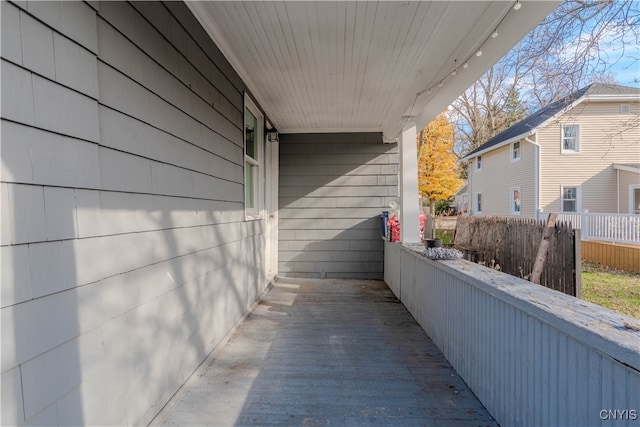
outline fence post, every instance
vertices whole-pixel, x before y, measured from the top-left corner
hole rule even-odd
[[[535,217],[538,222],[542,217],[543,211],[542,209],[541,209],[537,209],[536,212],[536,217]]]
[[[574,255],[574,262],[575,274],[574,281],[575,297],[582,298],[582,279],[581,275],[582,271],[582,263],[581,256],[582,258],[581,243],[581,229],[573,229],[574,237],[573,241]]]
[[[588,209],[584,209],[582,213],[581,224],[582,233],[581,234],[581,239],[584,240],[588,240],[589,238],[589,220]]]

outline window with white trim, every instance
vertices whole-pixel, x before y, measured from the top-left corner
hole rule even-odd
[[[482,170],[482,156],[480,155],[481,156],[477,156],[476,161],[476,170],[478,171]]]
[[[561,148],[561,153],[578,153],[580,149],[580,129],[579,125],[572,124],[570,125],[562,125]]]
[[[511,161],[517,161],[521,159],[521,145],[520,141],[515,141],[511,146]]]
[[[520,187],[511,187],[510,190],[510,211],[511,215],[521,215],[521,191]]]
[[[629,214],[640,214],[640,185],[630,185],[630,205]]]
[[[480,192],[476,192],[475,195],[475,213],[478,214],[482,213],[482,193]]]
[[[262,161],[263,143],[264,139],[263,134],[263,116],[249,97],[245,95],[244,126],[244,154],[245,162],[244,166],[245,206],[245,216],[248,218],[259,217],[261,211],[262,197],[261,199],[262,177]]]
[[[561,192],[562,212],[578,212],[579,206],[579,186],[562,186]]]

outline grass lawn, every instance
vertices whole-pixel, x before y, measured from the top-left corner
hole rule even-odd
[[[640,319],[640,274],[636,274],[607,268],[599,265],[583,262],[582,267],[582,297],[583,299],[621,313],[629,315]]]

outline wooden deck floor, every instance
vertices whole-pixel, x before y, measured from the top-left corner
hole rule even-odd
[[[473,426],[496,425],[485,409],[419,326],[382,281],[280,279],[253,312],[237,329],[231,338],[216,354],[207,368],[200,371],[161,413],[156,422],[168,426],[204,425],[229,426]]]

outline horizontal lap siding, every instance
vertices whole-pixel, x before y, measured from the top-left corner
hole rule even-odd
[[[242,83],[183,3],[2,2],[2,241],[2,424],[78,425],[83,424],[146,424],[244,313],[264,287],[264,243],[262,222],[244,222],[243,202]]]
[[[482,214],[489,216],[512,216],[510,203],[511,199],[511,189],[519,186],[521,193],[521,217],[535,218],[536,191],[535,186],[535,154],[536,146],[522,139],[520,143],[521,159],[516,161],[511,160],[512,146],[508,145],[494,150],[482,155],[482,170],[476,170],[476,160],[469,166],[470,186],[468,191],[470,207],[475,213],[476,207],[476,193],[482,193]]]
[[[384,257],[381,236],[380,215],[382,210],[387,210],[390,201],[397,200],[398,178],[397,145],[382,144],[380,134],[372,133],[339,134],[308,134],[282,135],[280,144],[279,211],[279,275],[284,276],[334,278],[382,278]]]
[[[639,113],[638,103],[630,104],[630,113],[620,113],[620,102],[608,102],[588,103],[584,102],[539,132],[538,141],[541,147],[541,209],[547,212],[561,212],[561,185],[581,186],[581,208],[596,212],[612,213],[617,211],[617,175],[611,164],[618,163],[640,163],[640,153],[637,127],[631,126]],[[578,124],[580,128],[580,152],[576,154],[561,154],[561,128],[562,124]]]
[[[633,214],[635,210],[632,201],[632,188],[636,188],[640,187],[640,173],[636,173],[622,170],[617,170],[619,187],[619,198],[618,202],[619,204],[617,213],[626,213]],[[636,202],[640,204],[640,201]]]

